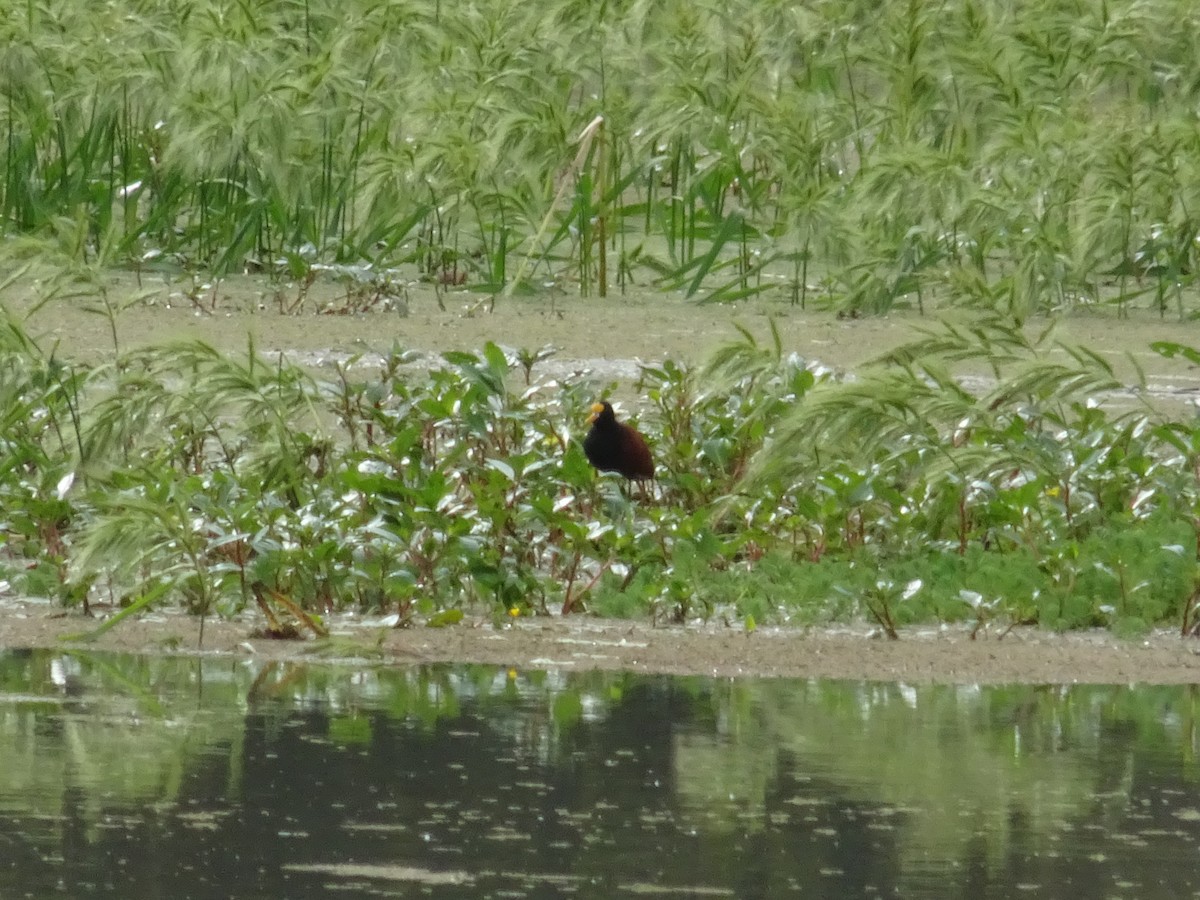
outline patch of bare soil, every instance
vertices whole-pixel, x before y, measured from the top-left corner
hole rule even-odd
[[[604,298],[567,296],[492,298],[465,290],[436,292],[432,286],[413,283],[405,287],[400,309],[360,308],[346,301],[346,286],[335,279],[319,280],[300,304],[293,295],[299,288],[273,282],[264,276],[229,276],[190,300],[186,275],[141,276],[114,270],[107,285],[114,306],[121,310],[114,322],[121,350],[173,340],[199,339],[231,353],[245,352],[251,338],[259,353],[285,352],[316,366],[354,356],[380,357],[396,346],[436,355],[447,350],[477,350],[486,342],[533,350],[548,344],[558,348],[558,362],[619,361],[636,374],[635,360],[704,362],[715,349],[739,338],[738,325],[770,344],[769,316],[774,320],[783,350],[848,371],[913,339],[943,318],[962,323],[978,316],[974,311],[941,310],[927,316],[899,309],[887,316],[845,320],[829,310],[803,309],[770,295],[751,302],[699,306],[677,293],[636,286],[627,293]],[[1142,369],[1154,390],[1196,390],[1200,383],[1197,373],[1179,360],[1164,360],[1148,347],[1152,341],[1175,341],[1194,346],[1200,344],[1200,320],[1179,321],[1144,309],[1118,320],[1110,308],[1056,319],[1055,334],[1065,341],[1083,344],[1109,359],[1123,381]],[[47,350],[57,345],[59,355],[91,361],[111,359],[114,349],[109,325],[95,313],[96,301],[41,302],[36,282],[25,279],[0,292],[0,299]],[[1031,336],[1045,331],[1047,320],[1036,320],[1027,329]]]
[[[581,617],[521,620],[498,628],[489,621],[471,620],[443,628],[391,628],[380,620],[349,616],[331,617],[332,638],[283,641],[251,637],[262,623],[257,616],[205,622],[201,641],[200,620],[171,610],[125,621],[91,640],[81,637],[103,622],[32,601],[7,601],[0,605],[0,648],[32,647],[162,654],[209,655],[301,662],[353,661],[358,664],[407,665],[442,662],[469,662],[524,668],[570,670],[625,670],[649,673],[884,680],[918,683],[1123,683],[1180,684],[1200,682],[1200,643],[1162,630],[1135,640],[1121,640],[1105,632],[1053,634],[1031,628],[983,634],[973,641],[965,629],[916,628],[902,633],[900,641],[884,640],[866,626],[831,629],[761,628],[750,634],[722,625],[664,626]]]

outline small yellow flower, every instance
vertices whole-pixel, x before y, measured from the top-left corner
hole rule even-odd
[[[1059,497],[1061,493],[1061,489],[1057,486],[1052,486],[1047,488],[1045,492],[1048,497],[1055,498]]]
[[[520,609],[516,606],[509,608],[508,613],[510,617],[515,618],[520,615]]]

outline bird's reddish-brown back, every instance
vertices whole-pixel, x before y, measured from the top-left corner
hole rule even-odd
[[[638,480],[652,479],[654,475],[654,464],[650,450],[643,436],[633,427],[617,421],[611,406],[607,401],[593,404],[590,418],[591,428],[583,443],[588,460],[600,471],[614,471],[629,479]]]

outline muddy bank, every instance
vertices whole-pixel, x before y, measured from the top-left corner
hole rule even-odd
[[[252,636],[262,621],[250,613],[238,620],[207,620],[201,643],[199,620],[171,610],[123,622],[91,641],[78,637],[103,621],[61,611],[43,603],[8,601],[0,612],[0,647],[33,647],[166,654],[224,655],[233,658],[318,662],[353,661],[359,664],[404,665],[443,662],[486,663],[523,669],[612,670],[717,676],[816,677],[934,683],[1125,683],[1178,684],[1200,682],[1200,642],[1163,631],[1128,641],[1103,632],[1053,634],[1033,629],[1017,629],[1002,637],[996,632],[971,640],[965,628],[913,628],[896,641],[883,639],[867,626],[830,629],[761,628],[751,634],[724,625],[654,626],[641,622],[597,620],[584,617],[531,619],[500,627],[475,619],[445,628],[391,628],[379,620],[340,615],[330,619],[331,639],[270,640]]]

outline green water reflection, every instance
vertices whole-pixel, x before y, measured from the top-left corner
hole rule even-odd
[[[1200,838],[1195,687],[921,687],[847,682],[684,678],[504,671],[489,667],[324,667],[234,661],[21,652],[0,654],[0,896],[240,897],[390,896],[1037,897],[1200,897]]]

